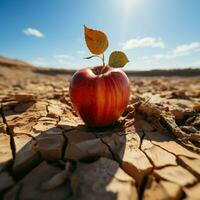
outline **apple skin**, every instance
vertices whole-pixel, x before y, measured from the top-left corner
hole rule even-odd
[[[120,69],[107,68],[106,72],[102,74],[99,74],[103,66],[98,66],[96,67],[85,68],[76,72],[73,76],[70,82],[70,86],[69,91],[71,101],[75,110],[86,124],[91,127],[104,127],[112,124],[121,116],[128,104],[130,95],[130,89],[129,80],[126,74]]]

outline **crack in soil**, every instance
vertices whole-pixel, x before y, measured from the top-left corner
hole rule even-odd
[[[194,146],[190,140],[191,136],[186,134],[186,133],[181,130],[180,129],[173,118],[173,116],[166,116],[162,112],[161,108],[158,108],[153,104],[146,105],[146,108],[144,108],[144,103],[143,106],[139,111],[145,117],[147,121],[152,122],[155,129],[162,132],[167,132],[174,136],[184,147],[197,153],[200,153],[200,148]]]
[[[153,171],[155,169],[160,169],[171,166],[177,166],[177,164],[175,165],[171,164],[167,164],[163,166],[157,167],[156,167],[151,159],[145,151],[141,149],[141,145],[140,148],[140,150],[144,153],[149,160],[153,167]],[[175,156],[177,161],[177,158],[178,160],[177,156],[172,153],[168,151],[163,148],[162,149],[171,154]],[[144,136],[143,134],[142,140],[143,140],[146,135],[148,137],[145,133],[143,130]],[[156,145],[149,140],[152,144],[152,145],[162,148],[160,146]],[[142,146],[142,141],[141,143]]]
[[[178,164],[179,164],[183,167],[186,167],[180,162],[179,161],[179,157],[173,153],[156,144],[153,143],[146,132],[142,130],[142,134],[140,136],[139,145],[138,149],[142,151],[145,155],[151,164],[152,166],[152,170],[146,175],[138,186],[137,188],[138,198],[140,200],[142,200],[144,195],[145,190],[147,186],[148,180],[149,175],[153,174],[154,169],[159,169],[164,168],[170,166],[175,166],[173,165],[167,165],[160,167],[155,167],[154,163],[153,162],[144,150],[142,150],[142,144],[145,137],[146,136],[147,136],[150,142],[154,145],[158,147],[175,156],[176,156],[176,160]],[[6,126],[6,131],[7,133],[10,137],[10,144],[13,155],[13,161],[14,163],[16,151],[15,150],[15,145],[13,136],[11,133],[3,111],[3,107],[1,104],[0,110],[1,116],[2,114],[3,121]],[[69,130],[65,130],[60,126],[58,124],[61,120],[61,116],[58,116],[56,121],[56,125],[54,125],[62,130],[62,134],[65,140],[65,141],[62,148],[62,156],[61,158],[64,162],[64,155],[66,148],[68,144],[68,139],[66,135],[63,133],[76,129],[76,127],[73,128]],[[117,155],[113,152],[111,147],[108,143],[103,140],[105,139],[100,137],[95,133],[94,132],[95,137],[100,139],[100,140],[108,149],[108,150],[112,156],[112,159],[117,162],[120,166],[121,168],[120,161],[117,157]],[[20,192],[23,187],[23,185],[19,185],[19,187],[17,191],[17,195],[16,199],[20,199]],[[46,108],[47,113],[46,117],[47,116],[49,112],[48,107],[50,105],[47,105]],[[35,138],[31,135],[27,133],[25,135],[29,136],[30,137],[35,140]],[[130,133],[123,133],[125,134],[120,134],[120,136],[124,136],[130,134]],[[187,168],[194,176],[195,174],[191,169]],[[121,181],[121,180],[116,178],[114,175],[110,177],[115,178],[119,181]],[[188,186],[190,187],[197,184],[196,182],[191,185]],[[182,189],[182,198],[184,194],[183,190]],[[165,180],[161,178],[157,180]],[[133,132],[131,133],[133,134],[135,133]],[[126,182],[128,181],[123,181]]]
[[[182,166],[182,167],[187,169],[189,171],[199,180],[200,180],[200,175],[196,172],[189,166],[182,161],[179,157],[178,155],[176,159],[176,160],[178,164]],[[181,155],[183,156],[187,158],[187,156]]]
[[[6,132],[8,136],[9,134],[10,138],[10,146],[12,153],[13,159],[13,163],[15,159],[16,149],[14,139],[14,138],[9,128],[9,126],[7,122],[6,118],[3,111],[3,106],[1,103],[0,111],[2,116],[3,122],[6,126]]]
[[[144,130],[143,132],[142,130],[143,134],[144,135],[142,135],[139,149],[143,152],[151,164],[153,168],[152,168],[151,172],[148,173],[151,174],[152,174],[153,170],[156,168],[153,162],[144,150],[142,150],[141,145],[142,147],[143,140],[145,136]]]
[[[145,136],[145,132],[143,130],[142,132],[142,136],[140,138],[140,143],[139,148],[142,152],[143,150],[141,148],[143,141],[143,140]]]
[[[49,108],[49,103],[48,101],[46,107],[45,105],[47,114],[49,113],[48,106]]]
[[[141,183],[138,187],[137,189],[138,195],[138,200],[142,200],[143,198],[144,193],[147,183],[148,179],[148,175],[144,177]]]
[[[108,149],[112,156],[113,160],[115,160],[117,163],[118,161],[115,154],[114,153],[109,145],[101,138],[100,137],[101,142],[105,145],[106,145]]]
[[[61,160],[63,160],[64,162],[64,157],[65,153],[68,143],[68,138],[66,136],[65,137],[64,130],[62,130],[62,134],[65,140],[62,148]]]
[[[140,142],[139,149],[144,153],[146,157],[149,161],[151,163],[152,167],[151,171],[143,178],[141,182],[138,186],[138,199],[141,200],[143,199],[144,192],[147,184],[148,178],[148,176],[152,174],[155,168],[155,166],[153,162],[146,153],[147,152],[143,151],[141,147],[145,136],[146,136],[144,131],[142,129],[142,133],[143,133],[141,137],[140,138]]]
[[[179,158],[179,156],[181,156],[188,157],[184,155],[181,155],[183,154],[178,155],[174,154],[174,153],[167,150],[161,146],[154,143],[152,141],[148,136],[148,134],[145,134],[148,138],[151,143],[156,146],[159,147],[169,153],[175,156],[176,158],[177,165],[166,165],[161,167],[157,167],[156,169],[160,169],[171,166],[176,166],[180,165],[181,167],[185,168],[192,174],[200,180],[200,176],[191,168],[186,164],[183,163]],[[196,184],[198,183],[193,183],[192,186]]]
[[[107,147],[109,152],[110,152],[113,159],[114,160],[119,163],[117,160],[115,155],[112,151],[109,145],[105,142],[103,140],[101,137],[97,137],[99,136],[95,133],[94,132],[95,137],[99,139],[100,139],[101,142]]]

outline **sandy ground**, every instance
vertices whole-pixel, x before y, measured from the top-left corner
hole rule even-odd
[[[129,105],[123,115],[113,127],[99,131],[88,129],[74,112],[69,99],[68,90],[70,76],[64,75],[48,75],[32,72],[31,68],[8,67],[0,66],[0,101],[1,105],[0,116],[0,198],[8,200],[17,199],[23,200],[28,199],[56,199],[105,200],[116,199],[120,200],[147,199],[199,199],[200,181],[200,77],[187,77],[183,78],[177,77],[154,77],[142,78],[130,77],[132,94]]]

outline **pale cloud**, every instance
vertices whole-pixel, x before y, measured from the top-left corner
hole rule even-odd
[[[32,36],[40,38],[44,37],[44,34],[38,30],[34,28],[29,28],[31,27],[27,28],[24,30],[23,31],[24,34],[28,36]]]
[[[197,60],[193,62],[192,65],[193,66],[195,66],[200,67],[200,60]]]
[[[76,52],[78,53],[76,54],[83,55],[85,54],[85,51],[83,51],[80,50]]]
[[[56,60],[59,64],[68,65],[72,65],[72,61],[74,60],[74,57],[70,55],[64,54],[59,54],[61,55],[57,55],[55,56]]]
[[[197,53],[199,54],[200,50],[200,42],[191,42],[191,43],[179,45],[172,49],[163,53],[150,55],[142,56],[138,57],[134,57],[133,62],[128,63],[128,65],[127,69],[139,69],[137,70],[144,69],[150,69],[155,68],[160,69],[169,68],[171,68],[169,69],[181,67],[180,68],[193,66],[196,67],[200,67],[200,60],[198,59],[193,62],[190,61],[191,60],[190,55]],[[189,57],[189,61],[186,60],[182,57],[186,57],[187,56]],[[183,59],[178,59],[178,58],[182,58]]]
[[[157,60],[164,59],[170,59],[178,57],[186,56],[191,54],[192,53],[200,50],[200,43],[198,42],[193,42],[189,44],[185,44],[177,46],[173,49],[163,54],[157,54],[150,56],[153,58]]]
[[[45,58],[39,57],[37,58],[31,62],[33,65],[38,66],[48,66],[49,65]]]
[[[73,59],[74,57],[70,55],[64,54],[58,54],[60,55],[56,55],[55,57],[61,59]]]
[[[174,49],[174,53],[179,54],[186,53],[197,50],[200,50],[200,43],[198,42],[193,42],[189,44],[186,44],[178,46]]]
[[[123,50],[125,50],[141,47],[146,47],[159,48],[163,48],[165,47],[165,43],[163,42],[161,38],[145,37],[143,38],[139,38],[127,40],[127,41],[121,44]]]
[[[31,61],[32,64],[36,66],[55,67],[67,67],[65,66],[69,67],[74,66],[75,62],[75,60],[73,56],[65,54],[58,54],[60,55],[56,55],[52,57],[38,57]]]

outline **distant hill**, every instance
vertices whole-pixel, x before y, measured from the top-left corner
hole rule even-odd
[[[144,76],[146,77],[151,76],[149,77],[156,76],[185,76],[183,77],[192,76],[200,76],[200,68],[186,68],[184,69],[179,69],[163,70],[157,70],[141,71],[127,71],[128,76],[139,76],[144,77]]]
[[[13,59],[2,56],[0,56],[0,68],[1,66],[6,67],[15,67],[19,68],[24,67],[31,68],[32,66],[32,65],[28,63],[17,59]]]
[[[158,70],[140,71],[126,71],[126,74],[129,76],[145,77],[160,76],[185,76],[183,77],[192,76],[200,76],[200,68],[192,69],[194,68],[187,68],[185,69],[181,69],[163,70]],[[33,70],[37,73],[45,74],[50,75],[61,75],[63,74],[72,75],[77,71],[75,70],[58,69],[46,68],[36,68]]]
[[[74,74],[76,70],[70,69],[60,69],[41,67],[37,67],[30,64],[26,62],[20,60],[7,58],[7,57],[0,56],[0,67],[11,67],[19,69],[28,70],[30,70],[34,72],[35,73],[50,75],[54,76],[57,75],[70,75]],[[127,75],[130,76],[139,76],[143,77],[162,76],[200,76],[200,67],[198,68],[192,68],[178,69],[164,70],[160,70],[132,71],[126,71]]]

